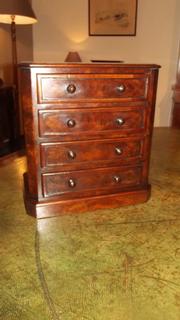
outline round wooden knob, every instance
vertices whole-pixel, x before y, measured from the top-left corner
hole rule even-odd
[[[69,84],[67,88],[67,92],[71,94],[75,92],[76,90],[76,86],[73,84]]]
[[[125,91],[125,86],[122,84],[117,87],[117,91],[121,93]]]
[[[71,159],[75,159],[76,157],[76,153],[74,151],[70,150],[68,152],[68,157]]]
[[[118,147],[117,148],[116,146],[115,151],[117,155],[121,155],[122,153],[122,149]]]
[[[125,122],[126,121],[122,118],[118,118],[117,117],[116,122],[119,126],[122,126]]]
[[[69,179],[68,182],[69,187],[74,188],[76,186],[76,182],[72,179]]]
[[[70,128],[71,128],[75,127],[76,123],[77,122],[73,119],[69,119],[67,122],[67,126]]]
[[[120,176],[116,176],[118,175],[114,176],[113,178],[116,183],[120,183],[121,181],[121,180]]]

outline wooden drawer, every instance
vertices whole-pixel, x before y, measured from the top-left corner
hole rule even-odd
[[[135,107],[129,111],[127,107],[115,108],[111,109],[107,108],[104,108],[100,110],[95,108],[88,111],[83,109],[79,110],[60,110],[62,111],[54,110],[39,110],[39,133],[40,137],[53,136],[59,136],[70,135],[74,134],[79,135],[83,133],[94,132],[108,132],[114,130],[122,131],[126,131],[134,129],[143,129],[146,124],[146,108],[140,107]]]
[[[147,98],[148,76],[144,74],[95,74],[91,75],[77,74],[73,75],[71,74],[65,75],[61,74],[61,75],[50,74],[44,75],[38,74],[37,77],[38,88],[37,93],[38,94],[37,99],[38,103],[56,103],[64,101],[78,101],[107,100],[105,101],[112,100],[122,99],[129,100],[143,100]]]
[[[69,172],[64,172],[46,173],[42,175],[42,188],[44,197],[47,197],[59,195],[63,196],[64,195],[69,194],[70,198],[74,193],[76,197],[81,196],[98,195],[111,191],[111,193],[131,187],[135,187],[140,185],[142,177],[142,167],[138,166],[136,167],[115,167],[95,169],[90,171],[88,170],[73,171]]]
[[[41,151],[41,166],[44,168],[60,167],[68,164],[77,165],[81,168],[85,164],[92,165],[93,163],[98,164],[98,162],[105,163],[114,161],[123,162],[134,161],[138,159],[142,159],[144,146],[143,139],[131,138],[132,139],[127,139],[91,141],[72,142],[66,143],[42,143],[40,147]]]

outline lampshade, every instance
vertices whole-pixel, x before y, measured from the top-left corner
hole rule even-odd
[[[12,17],[16,24],[32,24],[37,22],[37,21],[36,17],[28,0],[0,0],[0,23],[12,24]]]

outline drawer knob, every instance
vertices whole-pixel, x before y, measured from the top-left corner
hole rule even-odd
[[[67,121],[67,125],[70,129],[71,128],[75,127],[76,123],[74,119],[70,119]]]
[[[75,92],[76,90],[76,86],[73,84],[69,84],[67,88],[67,92],[71,94]]]
[[[121,93],[125,91],[125,86],[122,84],[117,87],[117,91]]]
[[[74,188],[76,186],[76,182],[72,179],[69,179],[68,182],[69,187]]]
[[[118,147],[117,148],[116,146],[115,151],[117,155],[121,155],[122,153],[122,149]]]
[[[121,180],[120,176],[116,176],[118,175],[114,176],[113,178],[116,183],[120,183],[121,181]]]
[[[122,118],[118,118],[117,117],[116,122],[119,126],[122,126],[125,122],[126,121]]]
[[[75,159],[76,157],[76,153],[74,151],[70,150],[68,152],[68,157],[71,159]]]

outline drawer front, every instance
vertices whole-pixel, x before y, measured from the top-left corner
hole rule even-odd
[[[48,197],[52,196],[68,194],[71,196],[73,194],[81,196],[92,195],[98,195],[108,192],[118,192],[118,190],[122,190],[131,187],[140,185],[141,181],[142,173],[142,167],[133,167],[129,168],[117,167],[111,167],[113,168],[95,169],[90,171],[86,170],[68,172],[46,173],[42,175],[42,185],[43,193],[44,197]]]
[[[84,132],[91,132],[92,135],[94,131],[95,132],[106,132],[114,130],[123,131],[134,129],[140,129],[144,128],[146,115],[145,108],[139,107],[134,107],[134,110],[129,111],[125,108],[117,109],[110,110],[105,108],[100,110],[96,109],[91,109],[90,111],[78,110],[64,110],[60,111],[56,110],[39,110],[39,131],[40,137],[53,136],[57,136],[70,135],[74,134],[78,135]]]
[[[88,141],[65,143],[42,143],[40,149],[41,147],[41,166],[44,168],[48,168],[70,164],[76,164],[82,165],[91,162],[91,163],[101,161],[105,162],[116,161],[120,162],[124,161],[125,162],[134,160],[142,158],[143,154],[143,139],[131,139],[131,140],[127,139],[112,140],[104,141]]]
[[[37,96],[38,103],[56,103],[64,101],[75,101],[80,100],[84,101],[101,100],[115,100],[119,99],[132,100],[144,100],[147,98],[148,76],[143,74],[123,74],[119,74],[111,75],[113,74],[73,75],[55,75],[51,74],[45,75],[41,75],[37,75],[38,91],[38,98]]]

